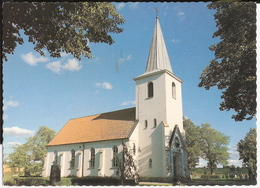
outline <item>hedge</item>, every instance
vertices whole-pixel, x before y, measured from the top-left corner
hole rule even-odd
[[[219,175],[201,175],[201,178],[204,179],[221,179],[221,176]]]
[[[76,177],[71,178],[67,177],[69,178],[61,178],[60,185],[61,186],[81,185],[121,185],[121,183],[122,183],[120,178],[110,177],[82,177],[84,178]],[[23,186],[21,185],[30,186],[49,186],[49,178],[41,177],[16,177],[11,180],[7,181],[3,184],[8,185]],[[128,180],[124,180],[124,185],[136,185],[134,179],[126,179]]]
[[[44,186],[48,186],[49,184],[49,178],[37,177],[18,177],[14,178],[15,185],[18,186],[24,185],[27,186],[32,186],[32,185],[36,186],[40,186],[40,185]]]
[[[72,185],[121,185],[121,183],[122,183],[120,178],[110,177],[85,177],[81,178],[75,177],[71,179]],[[124,180],[124,185],[135,185],[135,180],[133,179],[128,179]]]

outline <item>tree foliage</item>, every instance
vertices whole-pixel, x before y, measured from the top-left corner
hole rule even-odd
[[[186,144],[186,148],[188,155],[188,164],[190,169],[195,168],[197,164],[198,166],[199,160],[200,155],[201,157],[201,151],[199,142],[200,138],[200,127],[195,125],[194,124],[190,119],[183,118],[183,123],[184,129],[186,133],[186,138],[185,140]]]
[[[257,140],[257,135],[255,127],[254,129],[251,128],[249,132],[246,135],[243,141],[242,139],[238,142],[237,147],[237,149],[239,153],[240,157],[239,160],[243,159],[242,160],[244,165],[249,168],[249,174],[252,174],[253,178],[256,178],[256,172],[257,154],[257,146],[256,148]]]
[[[35,135],[26,139],[26,143],[21,145],[17,145],[13,147],[13,152],[8,155],[8,158],[12,167],[25,168],[34,173],[38,172],[40,173],[44,164],[45,156],[47,152],[46,146],[54,137],[56,133],[55,131],[45,126],[40,126],[39,130],[37,131]]]
[[[20,30],[23,30],[25,35],[29,36],[29,42],[31,42],[35,45],[34,49],[42,55],[45,55],[43,49],[45,49],[49,52],[51,57],[61,57],[61,52],[71,53],[76,58],[80,60],[82,55],[89,58],[92,56],[89,43],[106,43],[110,45],[114,43],[110,33],[120,33],[124,29],[117,27],[125,22],[121,15],[117,12],[115,6],[107,2],[88,2],[66,3],[62,2],[50,3],[43,2],[39,3],[34,2],[32,3],[3,3],[3,15],[2,56],[7,62],[7,54],[13,54],[17,44],[23,45],[24,41],[20,34]]]
[[[122,183],[123,186],[124,179],[133,179],[137,180],[138,176],[139,176],[138,172],[133,156],[130,151],[124,142],[122,142],[123,150],[122,156],[122,160],[119,161],[118,171],[117,173],[121,175]],[[132,153],[136,153],[134,152],[136,151],[132,152]]]
[[[204,69],[200,77],[201,81],[198,86],[203,87],[207,90],[216,85],[220,90],[224,90],[221,97],[224,101],[220,105],[220,110],[227,110],[234,109],[237,114],[233,115],[232,118],[236,121],[251,120],[256,113],[256,4],[253,2],[213,2],[207,6],[208,8],[216,11],[215,15],[214,15],[218,29],[213,35],[213,38],[220,37],[220,42],[217,44],[213,44],[209,49],[215,53],[215,58],[209,62],[211,64]]]
[[[211,174],[213,173],[213,169],[216,168],[217,164],[221,164],[225,165],[228,164],[228,160],[229,156],[228,149],[227,145],[229,144],[229,137],[224,135],[223,133],[219,132],[212,128],[210,124],[202,124],[200,130],[200,147],[202,152],[202,156],[201,156],[203,159],[208,161],[208,166],[211,170]]]

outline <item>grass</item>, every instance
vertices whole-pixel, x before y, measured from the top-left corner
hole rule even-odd
[[[216,174],[232,174],[230,173],[238,174],[242,173],[243,174],[248,174],[248,169],[246,168],[240,168],[238,169],[236,168],[233,173],[228,167],[224,168],[217,168],[213,170],[213,173]],[[193,168],[195,169],[191,169],[190,172],[196,174],[205,174],[206,171],[206,174],[210,174],[211,172],[212,171],[208,168]]]
[[[250,181],[244,180],[225,180],[221,179],[217,180],[213,180],[209,179],[209,180],[198,179],[195,179],[191,180],[192,181],[186,183],[182,183],[182,185],[188,186],[193,185],[256,185],[256,180],[248,180]]]

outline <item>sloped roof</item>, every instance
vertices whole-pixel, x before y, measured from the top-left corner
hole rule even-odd
[[[125,109],[117,111],[109,112],[90,116],[73,119],[69,120],[67,124],[63,127],[53,139],[47,146],[61,145],[77,143],[85,143],[89,142],[110,140],[117,139],[122,139],[129,138],[137,123],[135,120],[135,108],[128,108],[130,109]]]
[[[171,64],[169,58],[168,54],[164,40],[158,17],[156,17],[156,22],[153,35],[152,41],[151,45],[148,59],[147,63],[146,72],[150,72],[154,70],[165,70],[165,69],[171,72],[172,72]]]

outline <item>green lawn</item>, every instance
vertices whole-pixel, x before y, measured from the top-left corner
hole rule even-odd
[[[198,179],[195,179],[191,180],[192,181],[186,183],[182,183],[182,185],[190,186],[191,185],[256,185],[256,181],[254,180],[246,181],[248,180],[240,180],[242,181],[236,180],[214,180],[210,179],[208,180]]]
[[[236,167],[235,171],[232,172],[229,168],[217,168],[213,170],[213,173],[216,174],[232,174],[230,173],[238,174],[242,173],[243,174],[248,174],[248,169],[246,168],[241,168],[237,169]],[[206,174],[210,174],[211,172],[212,171],[208,168],[195,168],[190,170],[191,174],[205,174],[206,171]]]

